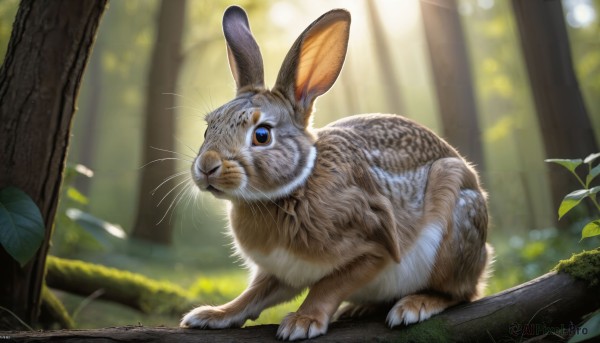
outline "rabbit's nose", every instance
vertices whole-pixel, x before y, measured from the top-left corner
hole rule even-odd
[[[200,156],[199,168],[202,173],[208,177],[218,171],[222,164],[221,159],[218,153],[214,151],[207,151]]]

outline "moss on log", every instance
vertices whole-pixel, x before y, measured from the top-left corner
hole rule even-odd
[[[190,294],[180,287],[169,282],[153,280],[142,275],[81,261],[63,259],[48,255],[46,281],[49,287],[86,297],[101,289],[104,293],[98,298],[119,303],[133,308],[145,313],[160,313],[180,315],[192,307],[192,298]]]
[[[73,320],[66,309],[63,304],[45,284],[42,287],[42,300],[40,324],[42,324],[44,328],[49,328],[54,323],[58,324],[60,328],[67,329],[71,329],[75,327],[74,321]]]
[[[574,254],[570,259],[560,261],[554,269],[555,271],[564,272],[571,275],[575,278],[583,280],[587,282],[592,286],[596,286],[600,284],[600,248],[583,252],[578,254]]]

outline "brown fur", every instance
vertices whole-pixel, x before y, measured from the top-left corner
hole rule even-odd
[[[200,188],[231,201],[230,226],[238,252],[257,273],[248,289],[234,300],[222,306],[197,308],[183,318],[182,326],[216,328],[241,325],[248,318],[255,318],[263,309],[289,299],[306,287],[311,290],[298,311],[287,316],[280,325],[278,337],[290,340],[313,337],[326,332],[328,324],[342,301],[352,298],[386,272],[407,264],[402,270],[414,271],[412,264],[431,266],[431,271],[415,277],[424,281],[415,294],[398,294],[385,299],[387,306],[397,301],[388,315],[389,326],[423,320],[451,305],[479,297],[492,249],[485,244],[488,220],[486,198],[474,169],[447,143],[430,130],[401,116],[378,114],[355,116],[335,122],[320,130],[312,130],[309,125],[315,99],[329,89],[341,70],[347,46],[350,18],[348,12],[336,10],[324,14],[302,33],[287,55],[273,91],[257,86],[262,84],[262,60],[243,11],[236,7],[227,10],[224,19],[230,62],[238,87],[237,98],[208,114],[205,141],[192,168],[195,181]],[[271,128],[271,144],[253,146],[249,137],[260,124]],[[355,307],[351,314],[370,313],[361,306],[381,307],[374,303]],[[401,275],[408,280],[414,275]]]

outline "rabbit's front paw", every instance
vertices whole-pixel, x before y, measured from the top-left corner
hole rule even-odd
[[[413,294],[402,298],[395,304],[388,314],[386,321],[389,327],[394,327],[401,324],[408,325],[420,322],[430,318],[432,316],[441,312],[448,307],[453,305],[457,302],[440,296],[433,295]]]
[[[241,327],[245,321],[246,318],[242,319],[220,307],[206,306],[202,306],[194,309],[185,315],[180,322],[180,327],[185,328],[214,329],[218,329],[236,327]]]
[[[302,315],[294,312],[289,314],[284,318],[279,327],[277,332],[277,336],[279,339],[292,341],[302,339],[306,339],[316,337],[324,334],[327,332],[328,322],[326,318],[317,318],[325,316]]]

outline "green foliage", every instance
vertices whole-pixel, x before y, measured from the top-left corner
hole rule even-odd
[[[11,32],[13,21],[18,8],[19,2],[18,0],[4,0],[0,2],[0,66],[2,63],[7,47]]]
[[[576,190],[566,195],[560,205],[558,211],[558,217],[561,218],[580,203],[584,199],[589,198],[600,213],[600,206],[597,200],[597,193],[600,192],[600,186],[591,187],[592,182],[600,172],[600,164],[593,166],[594,161],[600,157],[600,153],[589,154],[585,159],[547,159],[546,162],[555,163],[563,167],[573,174],[582,186],[583,189]],[[586,224],[583,229],[581,235],[581,239],[587,238],[600,235],[600,220],[594,220]],[[583,180],[576,171],[583,164],[587,165],[587,172]]]
[[[530,280],[544,274],[556,266],[556,261],[569,258],[573,251],[578,251],[582,249],[593,249],[597,247],[593,239],[581,242],[571,239],[575,235],[579,235],[581,222],[577,222],[569,230],[560,230],[553,228],[531,230],[524,235],[520,234],[508,234],[496,232],[491,238],[491,243],[496,251],[496,259],[492,266],[494,270],[493,276],[489,281],[488,288],[486,294],[493,294]]]
[[[549,162],[558,164],[564,167],[571,172],[575,174],[575,169],[584,162],[580,159],[547,159],[546,162]]]
[[[91,178],[94,174],[92,170],[80,164],[68,164],[65,169],[65,175],[63,181],[63,192],[55,220],[56,227],[52,239],[52,253],[56,255],[71,256],[84,251],[95,251],[112,250],[123,243],[126,234],[120,226],[107,222],[84,211],[89,204],[89,199],[74,186],[75,179],[81,177]]]
[[[600,220],[596,220],[591,222],[590,222],[585,225],[582,231],[582,238],[586,238],[595,236],[600,235]]]
[[[126,238],[126,234],[120,226],[105,221],[101,219],[97,218],[90,214],[74,208],[68,208],[66,214],[71,220],[79,225],[92,235],[96,241],[106,248],[113,248],[124,243],[124,239]]]
[[[0,243],[11,256],[23,266],[33,257],[40,246],[44,238],[45,227],[43,219],[39,209],[33,200],[24,192],[14,187],[8,187],[0,190]]]
[[[560,261],[554,268],[555,271],[566,273],[578,279],[585,281],[591,286],[598,286],[600,283],[600,248],[576,254],[573,254],[570,259]],[[588,320],[580,326],[580,331],[568,341],[570,343],[587,341],[592,338],[600,336],[600,313],[597,312]],[[583,335],[584,328],[586,329]]]
[[[560,205],[558,210],[559,218],[560,219],[573,208],[579,204],[582,200],[588,197],[593,194],[597,193],[600,187],[596,187],[592,189],[582,189],[574,191],[566,195]]]
[[[577,343],[581,342],[588,341],[592,338],[600,336],[600,312],[598,312],[583,324],[581,325],[580,329],[567,343]]]

